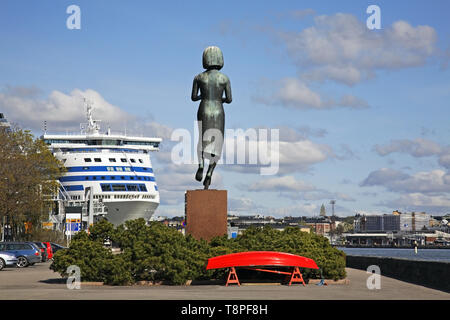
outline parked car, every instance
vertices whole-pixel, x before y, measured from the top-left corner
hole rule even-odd
[[[42,262],[46,262],[49,258],[48,259],[47,246],[42,242],[32,242],[40,249],[41,253],[41,260]]]
[[[62,249],[67,249],[66,247],[59,245],[55,243],[51,242],[50,245],[51,243],[51,247],[54,255],[57,251],[58,251]]]
[[[30,242],[0,242],[0,251],[6,251],[15,254],[17,257],[17,267],[21,268],[29,266],[41,261],[42,257],[41,256],[41,251],[34,243]]]
[[[50,242],[44,242],[45,247],[46,245],[47,251],[47,257],[49,260],[53,258],[53,250]]]
[[[18,260],[15,254],[8,252],[4,251],[0,251],[0,270],[1,270],[5,267],[10,266],[14,266],[17,264]]]

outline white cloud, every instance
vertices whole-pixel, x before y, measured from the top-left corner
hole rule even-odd
[[[261,211],[262,214],[268,216],[268,215],[276,217],[295,216],[318,216],[320,212],[320,206],[316,204],[312,203],[305,203],[301,204],[296,204],[291,206],[281,207],[268,207]]]
[[[382,186],[391,191],[403,193],[446,193],[450,192],[450,174],[442,170],[434,170],[430,172],[418,172],[412,175],[406,174],[393,169],[383,168],[378,170],[371,172],[367,178],[361,183],[361,186]]]
[[[336,199],[346,201],[356,201],[350,196],[341,192],[331,192],[326,190],[320,189],[309,183],[301,180],[299,180],[292,176],[282,176],[278,177],[262,179],[250,185],[240,185],[240,188],[247,191],[256,192],[272,192],[291,199],[294,200],[305,200],[309,201],[318,200],[325,200]]]
[[[353,109],[369,108],[369,104],[363,99],[347,94],[338,99],[325,97],[319,93],[314,91],[304,82],[298,79],[288,77],[281,80],[274,85],[275,92],[268,96],[265,92],[261,97],[254,97],[254,101],[269,105],[281,105],[287,107],[303,110],[308,109],[312,109],[323,110],[338,107],[345,107]]]
[[[266,179],[261,180],[249,186],[248,189],[250,191],[272,191],[281,192],[285,191],[306,192],[315,190],[316,188],[312,185],[303,181],[297,180],[292,176],[283,176],[281,177],[277,177]]]
[[[169,137],[172,129],[151,119],[145,119],[139,118],[123,110],[119,107],[110,103],[98,92],[92,89],[81,90],[76,88],[68,94],[55,90],[50,93],[47,97],[41,97],[41,91],[34,87],[8,87],[0,93],[0,108],[10,122],[16,123],[25,128],[39,131],[43,129],[45,120],[47,123],[48,132],[61,132],[70,131],[79,132],[80,128],[80,123],[86,123],[86,113],[83,98],[86,98],[93,103],[93,118],[101,120],[102,129],[106,130],[110,125],[112,132],[122,131],[127,127],[127,133],[131,133],[136,134],[140,133],[160,137],[164,139]]]
[[[440,165],[447,169],[450,169],[450,146],[442,146],[435,142],[430,140],[421,138],[418,138],[414,140],[405,139],[401,140],[392,140],[389,144],[385,145],[375,145],[374,149],[379,155],[384,156],[388,155],[392,153],[401,153],[408,154],[414,157],[424,157],[437,156],[439,165]]]
[[[271,144],[270,138],[268,142],[250,139],[245,143],[237,143],[233,137],[225,137],[225,142],[224,153],[222,158],[226,158],[220,168],[224,170],[246,173],[260,173],[261,168],[276,164],[273,163],[261,163],[261,153],[267,155],[267,161],[272,161],[277,162],[273,159],[278,159],[279,168],[278,173],[285,174],[301,171],[309,171],[313,165],[323,162],[330,158],[335,158],[336,156],[330,146],[313,142],[305,137],[301,132],[294,130],[288,131],[284,130],[284,134],[280,134],[280,139],[277,149],[275,144]],[[226,148],[231,148],[236,144],[234,156],[234,160],[230,157],[226,157]],[[238,163],[237,159],[237,155],[245,155],[246,163]],[[250,153],[257,160],[255,164],[249,160]],[[295,136],[288,137],[287,132],[293,132]]]
[[[248,198],[240,197],[242,198],[235,198],[232,197],[228,198],[228,211],[239,212],[253,213],[257,210],[261,208],[261,206],[257,205],[252,199]]]
[[[374,148],[379,155],[384,156],[396,152],[409,154],[415,157],[423,157],[435,155],[439,154],[444,150],[440,145],[433,141],[421,138],[418,138],[414,140],[402,139],[404,140],[393,140],[387,145],[376,145]]]
[[[93,115],[95,119],[101,118],[104,123],[108,123],[122,128],[124,123],[133,119],[133,117],[116,106],[109,103],[95,90],[89,89],[83,91],[78,89],[74,89],[68,94],[55,90],[50,93],[48,97],[43,99],[34,94],[33,95],[27,94],[27,88],[15,88],[0,93],[0,107],[10,120],[28,128],[37,130],[43,128],[43,122],[47,120],[47,128],[54,130],[79,130],[80,123],[85,122],[85,109],[83,105],[83,97],[86,97],[94,103]]]
[[[327,108],[327,103],[323,101],[319,94],[315,93],[305,85],[305,84],[294,78],[287,78],[282,81],[282,85],[278,93],[276,98],[278,98],[284,105],[298,107],[310,107],[318,109]]]
[[[308,140],[303,140],[295,142],[280,142],[280,152],[279,157],[280,169],[280,173],[285,173],[299,171],[306,171],[313,165],[324,161],[335,156],[331,147],[324,144],[318,144]]]
[[[160,195],[161,205],[178,205],[185,202],[184,194],[186,190],[203,189],[203,183],[195,180],[195,176],[198,166],[187,164],[178,165],[171,162],[162,161],[158,158],[158,164],[154,165],[154,169]],[[223,179],[221,173],[216,169],[213,174],[210,188],[219,189],[223,189]],[[204,171],[204,177],[207,173],[207,166]]]
[[[447,195],[428,195],[420,193],[408,193],[410,194],[405,194],[393,200],[391,200],[380,203],[380,205],[387,206],[391,208],[395,208],[401,211],[407,211],[425,212],[433,214],[444,214],[449,212],[450,204],[450,197]]]
[[[290,56],[299,68],[299,72],[303,78],[318,81],[330,80],[349,85],[353,85],[375,76],[376,72],[383,69],[399,69],[424,65],[429,59],[438,53],[436,32],[431,26],[411,26],[407,21],[398,21],[376,33],[366,28],[365,21],[361,21],[351,14],[337,13],[338,14],[316,16],[312,27],[306,28],[299,32],[279,32],[279,38],[283,40]]]
[[[444,154],[440,156],[439,160],[439,164],[444,167],[450,170],[450,151],[448,154]]]

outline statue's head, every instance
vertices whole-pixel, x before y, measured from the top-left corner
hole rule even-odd
[[[205,49],[203,53],[203,67],[206,69],[216,69],[220,70],[223,66],[224,64],[223,55],[219,47],[214,46],[210,46]]]

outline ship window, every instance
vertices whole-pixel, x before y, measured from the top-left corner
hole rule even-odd
[[[104,180],[105,180],[105,176],[102,176],[101,179]]]
[[[84,158],[84,161],[87,162],[92,162],[92,159],[90,158]]]
[[[138,159],[140,163],[143,163],[143,160],[142,159]]]
[[[98,178],[95,176],[92,177],[94,181],[95,180]]]
[[[143,170],[146,171],[149,169],[144,167]]]
[[[111,176],[111,178],[110,176],[111,180],[115,180],[115,176]]]
[[[101,162],[101,158],[94,158],[94,161],[97,162]]]
[[[138,186],[133,184],[128,184],[127,186],[127,190],[130,191],[138,191]]]
[[[110,184],[101,184],[101,188],[103,192],[112,191],[111,186]]]
[[[114,158],[109,158],[109,161],[112,162],[116,162],[116,159]]]
[[[134,177],[131,176],[130,179],[133,180],[134,180]]]
[[[85,180],[89,180],[89,176],[87,176],[86,175]]]
[[[126,158],[121,158],[121,162],[127,162]]]
[[[131,168],[129,167],[125,167],[124,170],[128,172],[131,172]]]
[[[89,167],[83,167],[83,170],[89,170]]]
[[[136,162],[135,159],[130,159],[131,162],[134,163]]]
[[[143,179],[141,177],[137,177],[138,181],[139,180]]]
[[[123,171],[122,167],[116,167],[116,171]]]
[[[113,191],[126,191],[126,186],[123,184],[112,184],[112,187]]]
[[[139,187],[140,191],[146,192],[147,190],[144,184],[140,184]]]
[[[123,176],[121,176],[121,179],[124,180],[126,178]]]

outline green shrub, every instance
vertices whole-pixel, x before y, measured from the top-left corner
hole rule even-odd
[[[84,232],[79,232],[72,240],[68,249],[64,250],[60,250],[55,253],[53,263],[49,268],[65,277],[69,275],[66,273],[68,266],[75,265],[79,267],[81,272],[81,281],[98,281],[118,285],[127,284],[133,281],[128,269],[128,263],[119,255],[113,255],[110,250],[104,248],[102,242],[93,240]]]

